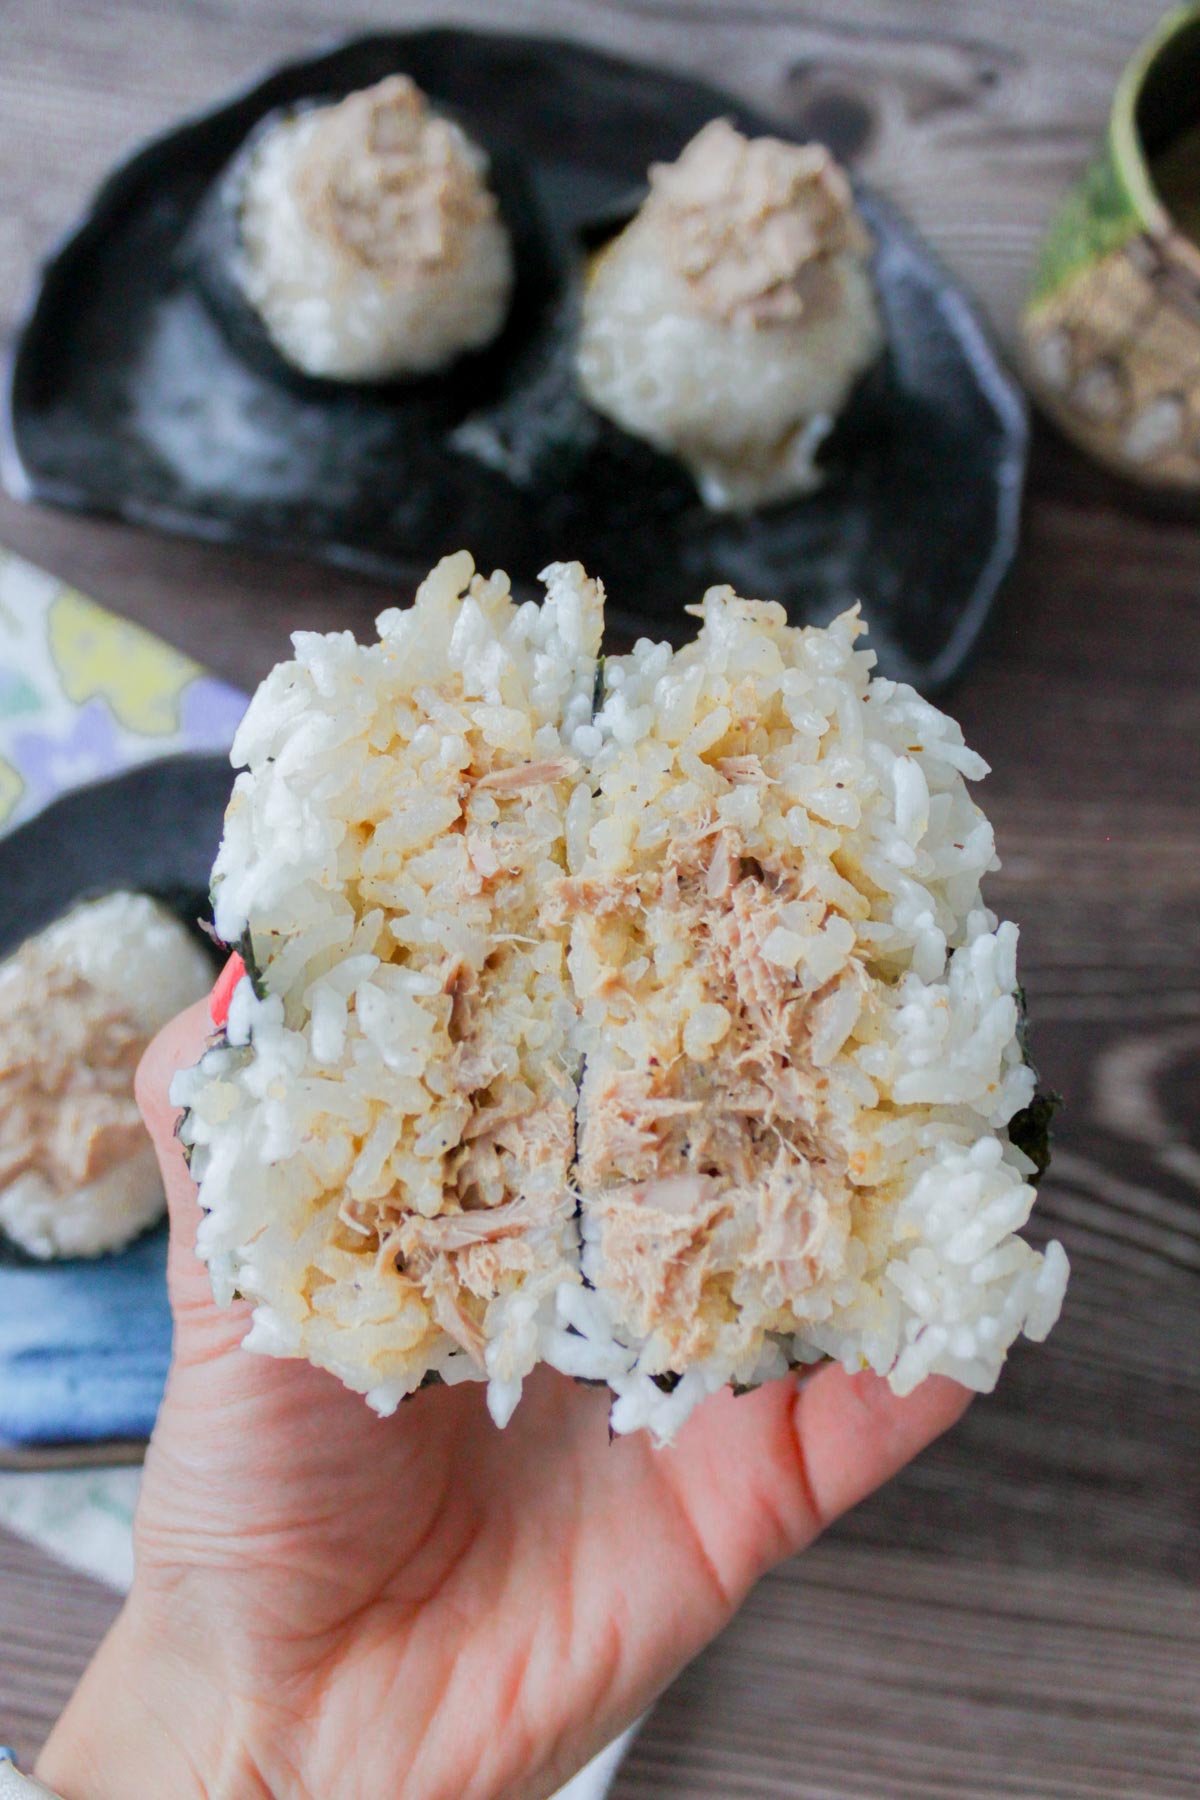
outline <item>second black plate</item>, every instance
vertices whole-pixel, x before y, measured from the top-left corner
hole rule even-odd
[[[0,959],[82,902],[119,890],[150,894],[170,907],[191,929],[210,918],[209,881],[235,776],[227,755],[184,753],[131,766],[104,779],[64,793],[0,840]]]
[[[554,399],[554,348],[538,344],[590,234],[642,185],[649,162],[672,158],[707,119],[724,114],[751,133],[781,128],[706,85],[564,42],[443,29],[357,39],[328,54],[281,68],[241,97],[147,145],[111,177],[48,266],[14,353],[8,400],[5,478],[20,495],[203,537],[307,553],[384,577],[410,580],[440,554],[463,546],[527,586],[546,561],[576,557],[604,579],[616,632],[690,636],[683,608],[715,581],[785,603],[794,620],[821,622],[861,598],[884,672],[935,690],[956,675],[976,641],[1015,548],[1026,447],[1024,407],[964,296],[902,220],[869,191],[859,198],[877,245],[875,269],[889,343],[883,363],[861,388],[829,447],[829,478],[818,495],[740,519],[708,513],[677,464],[594,419],[552,482],[515,480],[455,447],[454,433],[473,415],[540,418]],[[457,114],[491,153],[521,166],[542,222],[546,292],[490,358],[472,359],[470,376],[402,388],[350,389],[273,378],[237,355],[190,280],[180,248],[208,187],[258,121],[273,108],[304,98],[341,95],[401,69]]]

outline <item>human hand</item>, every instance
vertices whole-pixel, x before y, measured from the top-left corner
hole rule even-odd
[[[324,1371],[241,1352],[249,1307],[218,1310],[193,1247],[199,1213],[166,1093],[173,1071],[199,1059],[209,1027],[204,1005],[180,1016],[150,1047],[139,1075],[139,1097],[158,1151],[171,1210],[170,1287],[176,1327],[173,1367],[148,1458],[136,1523],[136,1580],[124,1608],[42,1755],[38,1775],[70,1800],[488,1800],[540,1800],[643,1710],[682,1665],[723,1627],[759,1576],[892,1475],[959,1416],[969,1396],[950,1382],[933,1378],[901,1402],[879,1378],[828,1367],[802,1383],[785,1378],[740,1399],[721,1393],[696,1411],[672,1449],[656,1451],[643,1435],[609,1442],[606,1396],[539,1369],[506,1431],[493,1427],[479,1385],[423,1391],[385,1421]]]

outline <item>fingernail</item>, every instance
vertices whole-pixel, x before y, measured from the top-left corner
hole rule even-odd
[[[210,1017],[215,1028],[223,1028],[226,1023],[233,993],[246,972],[245,964],[241,955],[235,952],[230,957],[213,987],[209,1001]]]

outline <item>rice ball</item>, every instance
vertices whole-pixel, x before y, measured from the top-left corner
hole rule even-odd
[[[398,74],[333,105],[316,107],[283,119],[267,131],[248,159],[238,195],[240,251],[234,276],[243,296],[261,317],[276,349],[289,363],[310,376],[349,381],[370,381],[435,373],[466,351],[482,347],[500,332],[508,311],[515,274],[511,241],[488,183],[488,158],[457,124],[436,113],[410,78]]]
[[[201,946],[167,908],[143,894],[116,893],[77,907],[0,964],[0,1232],[29,1255],[42,1259],[99,1255],[123,1246],[156,1221],[165,1208],[157,1161],[134,1100],[133,1081],[138,1061],[151,1038],[170,1018],[208,991],[213,967]]]
[[[767,137],[748,140],[722,119],[700,131],[675,163],[651,168],[649,196],[629,225],[595,258],[585,291],[577,363],[581,387],[592,406],[624,430],[677,457],[690,469],[705,505],[716,511],[744,511],[811,492],[820,482],[814,458],[856,380],[877,356],[884,341],[869,266],[871,240],[855,208],[849,182],[826,149]]]

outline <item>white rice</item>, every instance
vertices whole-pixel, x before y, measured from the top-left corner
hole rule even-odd
[[[497,336],[507,315],[514,279],[512,243],[487,182],[488,158],[455,123],[428,112],[412,84],[397,77],[336,107],[317,107],[281,121],[266,133],[235,182],[229,199],[239,211],[240,251],[234,273],[247,300],[261,316],[276,347],[287,361],[311,376],[348,381],[371,381],[433,373]],[[388,103],[392,88],[417,98],[424,120],[400,180],[370,148],[336,141],[327,157],[330,121],[337,130],[347,109]],[[338,222],[345,215],[364,236],[364,245],[348,242]],[[346,187],[353,193],[353,211],[338,211]]]
[[[1041,1339],[1059,1314],[1067,1270],[1061,1246],[1038,1255],[1016,1235],[1033,1206],[1032,1167],[1004,1129],[1034,1092],[1017,1040],[1016,932],[982,905],[979,881],[996,863],[991,829],[965,787],[986,772],[955,724],[902,684],[872,679],[856,612],[822,630],[789,628],[782,608],[709,591],[698,641],[679,652],[646,641],[605,665],[605,704],[590,718],[603,596],[576,564],[551,567],[545,606],[515,606],[502,575],[483,582],[464,554],[439,564],[410,610],[384,613],[377,646],[306,633],[254,698],[233,750],[240,775],[214,877],[218,929],[230,943],[250,937],[266,998],[239,984],[224,1045],[175,1082],[205,1215],[199,1240],[220,1300],[240,1291],[256,1302],[248,1347],[317,1361],[386,1412],[427,1377],[488,1380],[492,1414],[503,1423],[536,1361],[613,1388],[613,1428],[669,1438],[698,1399],[729,1381],[749,1385],[825,1356],[882,1373],[903,1394],[933,1372],[988,1390],[1018,1332]],[[470,996],[470,1072],[451,1015]],[[748,1067],[783,1100],[738,1097]],[[479,1144],[499,1120],[499,1161],[489,1163]],[[565,1128],[578,1093],[578,1144]]]
[[[790,200],[788,166],[823,152],[766,139],[747,142],[720,120],[695,139],[675,165],[653,169],[651,195],[634,219],[594,260],[585,291],[577,359],[580,385],[591,404],[625,430],[686,464],[708,508],[738,512],[809,493],[821,482],[815,458],[856,380],[878,354],[883,341],[865,240],[846,190],[847,245],[797,257],[788,277],[774,246],[791,238],[804,245],[819,237],[820,226],[807,223],[804,181],[792,181],[797,196]],[[714,305],[708,290],[726,277],[738,294],[747,287],[752,289],[744,304]],[[794,316],[770,316],[788,291],[797,296]],[[712,211],[711,246],[695,255],[707,211]],[[687,208],[671,197],[687,183]],[[760,292],[753,291],[754,271],[760,266]],[[757,217],[751,198],[763,196]]]
[[[849,264],[841,271],[842,301],[837,312],[804,331],[765,331],[748,324],[725,325],[694,313],[677,277],[662,263],[652,238],[631,228],[598,259],[585,296],[578,359],[580,383],[590,403],[625,430],[686,464],[706,505],[713,511],[744,511],[811,493],[821,484],[816,455],[832,429],[855,379],[877,354],[880,340],[872,288],[865,269]]]

